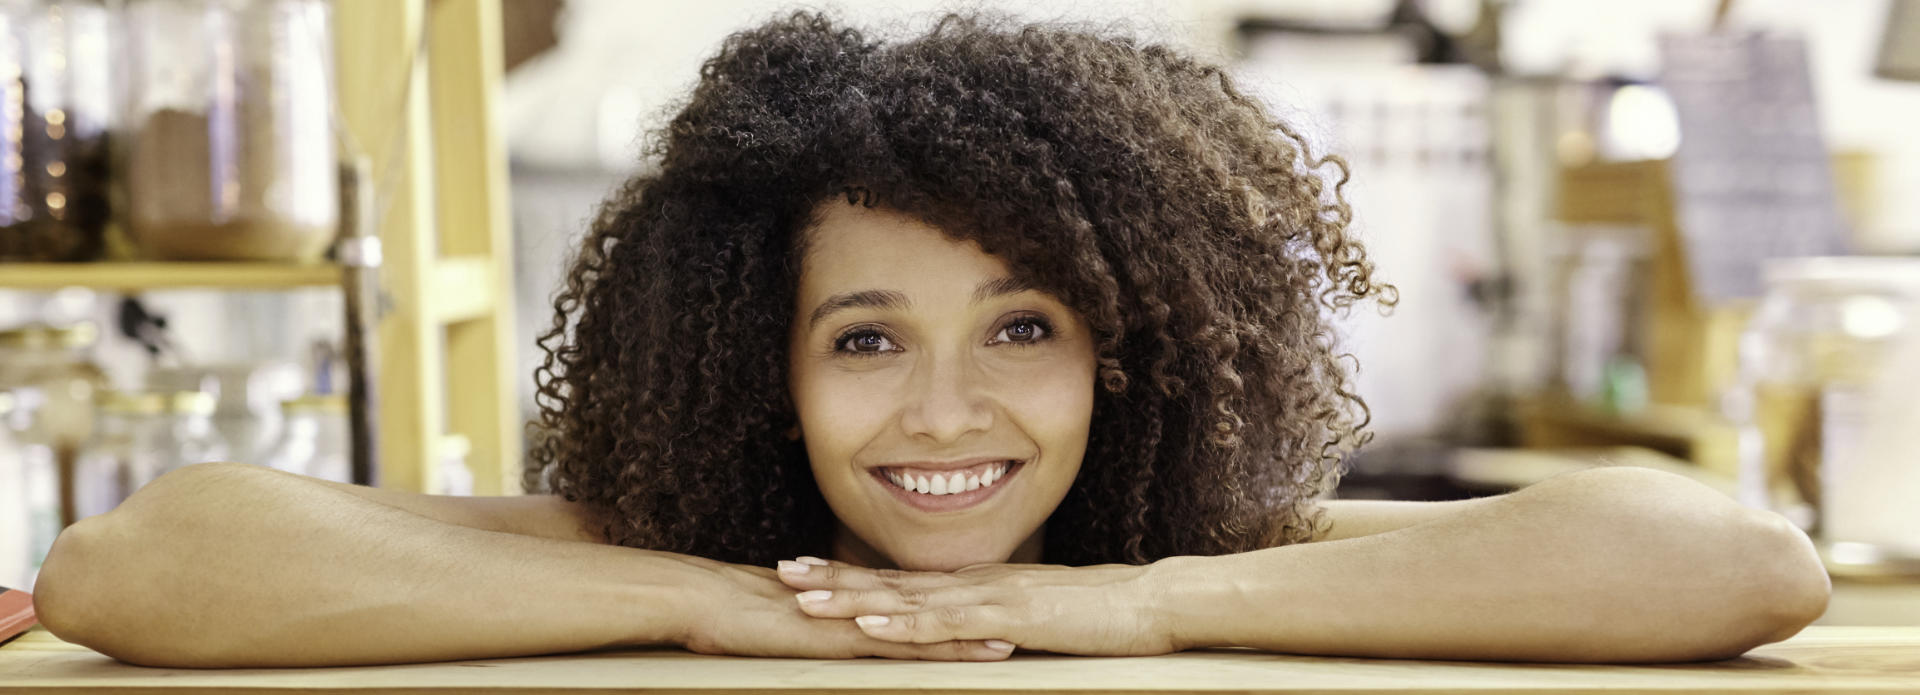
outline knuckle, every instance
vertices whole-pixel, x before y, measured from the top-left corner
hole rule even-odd
[[[875,575],[883,586],[890,588],[898,588],[906,576],[906,572],[901,570],[893,569],[880,569],[874,571]]]
[[[907,587],[895,590],[895,594],[900,603],[907,608],[916,609],[924,607],[930,598],[928,592],[922,589]]]
[[[946,628],[959,628],[965,625],[967,621],[966,611],[962,607],[956,606],[945,606],[936,610],[934,614],[939,623]]]

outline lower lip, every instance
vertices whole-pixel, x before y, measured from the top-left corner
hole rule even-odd
[[[878,484],[890,491],[901,502],[919,510],[933,513],[963,510],[980,504],[996,494],[1026,466],[1025,461],[1013,465],[991,486],[960,493],[944,495],[930,495],[906,490],[888,481],[882,469],[871,469],[871,474]]]

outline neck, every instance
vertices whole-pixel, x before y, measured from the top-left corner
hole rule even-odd
[[[895,561],[857,536],[840,521],[836,520],[829,559],[874,569],[900,569]],[[1012,564],[1037,564],[1042,563],[1045,525],[1043,524],[1028,537],[1002,562]]]

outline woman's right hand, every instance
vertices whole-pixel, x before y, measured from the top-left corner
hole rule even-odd
[[[1000,661],[1011,654],[986,647],[984,639],[921,644],[892,642],[867,636],[851,619],[814,618],[801,611],[795,597],[798,592],[780,581],[774,569],[728,563],[691,556],[682,557],[705,578],[702,602],[681,646],[695,653],[721,655],[835,659],[873,656],[889,658],[947,661]]]

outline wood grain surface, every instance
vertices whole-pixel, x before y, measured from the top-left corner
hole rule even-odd
[[[1192,651],[1156,657],[1101,658],[1019,653],[1005,662],[977,663],[921,662],[877,659],[825,660],[718,657],[665,648],[427,664],[309,669],[182,670],[133,667],[56,638],[39,628],[0,648],[0,693],[113,693],[200,692],[229,693],[583,693],[641,692],[660,693],[995,693],[1033,691],[1069,691],[1077,693],[1285,693],[1330,692],[1507,693],[1750,692],[1849,693],[1920,692],[1920,627],[1813,627],[1787,641],[1761,647],[1738,659],[1707,663],[1633,666],[1423,661],[1293,656],[1234,649]]]

